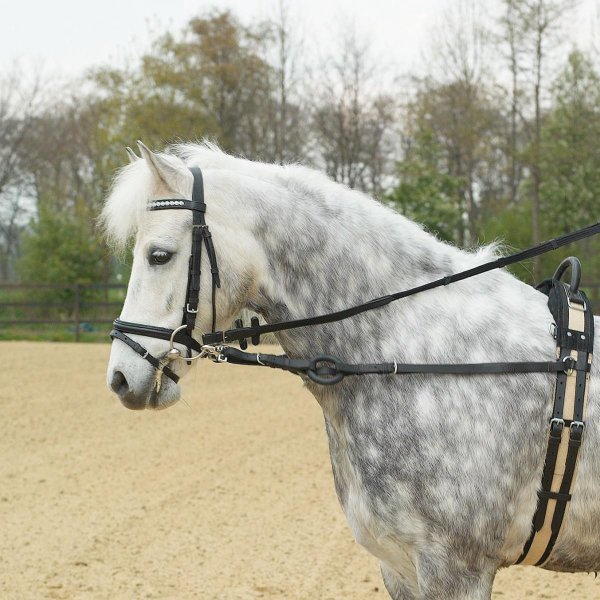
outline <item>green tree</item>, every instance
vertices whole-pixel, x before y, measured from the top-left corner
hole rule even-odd
[[[463,227],[462,201],[461,192],[463,181],[442,171],[443,153],[431,134],[423,133],[406,152],[404,160],[398,164],[399,184],[384,199],[407,217],[422,224],[441,239],[451,242],[456,242]]]
[[[554,84],[554,107],[546,117],[541,153],[543,166],[546,176],[541,189],[542,202],[545,230],[562,232],[587,224],[592,220],[597,220],[600,210],[600,151],[598,143],[600,136],[600,79],[590,59],[578,51],[570,53],[567,64]]]
[[[542,190],[546,174],[543,168],[542,149],[545,116],[543,102],[547,84],[552,55],[560,44],[562,28],[566,17],[575,4],[574,0],[502,0],[507,14],[502,21],[503,36],[510,46],[510,66],[512,78],[511,141],[510,155],[513,198],[516,193],[516,162],[521,158],[529,171],[526,189],[532,214],[530,221],[532,243],[538,244],[543,237]],[[527,151],[519,154],[516,144],[515,119],[518,111],[524,116],[522,125],[527,141]],[[533,262],[536,279],[541,276],[542,257],[536,257]]]
[[[490,243],[499,242],[508,253],[529,247],[531,243],[531,207],[528,200],[514,203],[510,202],[497,207],[493,215],[483,221],[479,239],[484,243]],[[509,267],[510,271],[522,280],[532,284],[539,283],[534,276],[532,260]],[[550,255],[549,261],[553,264],[548,269],[554,268],[558,264],[556,256]]]
[[[545,175],[540,190],[540,196],[543,231],[546,237],[558,235],[597,221],[600,214],[600,148],[598,144],[600,137],[600,78],[589,58],[579,51],[575,51],[570,54],[566,65],[553,85],[554,107],[546,116],[541,140],[540,157],[541,167]],[[578,250],[585,256],[586,262],[594,271],[587,270],[589,281],[600,282],[600,242],[594,238],[580,242]],[[567,252],[574,253],[572,246]]]
[[[475,244],[480,240],[482,225],[492,212],[493,208],[504,194],[503,183],[503,158],[498,149],[498,136],[504,122],[502,112],[495,99],[483,85],[476,82],[455,81],[443,84],[428,78],[420,82],[413,100],[406,106],[404,127],[405,143],[404,156],[398,167],[399,182],[413,187],[411,214],[417,215],[416,202],[424,204],[418,210],[424,223],[431,212],[430,223],[440,223],[447,218],[444,230],[436,229],[444,239],[450,239],[460,246]],[[404,197],[409,190],[404,184]]]
[[[75,219],[67,214],[42,210],[38,220],[32,224],[23,241],[24,251],[18,266],[21,279],[28,282],[71,285],[96,283],[102,275],[103,248],[99,247],[86,222]],[[57,291],[53,290],[41,294],[44,298],[55,297],[57,292],[63,301],[72,299],[72,291],[68,290]]]
[[[207,136],[216,138],[225,149],[252,156],[272,159],[275,152],[273,140],[275,124],[272,118],[272,108],[277,74],[266,59],[266,47],[271,37],[270,24],[263,24],[252,27],[244,26],[227,10],[191,20],[181,36],[166,34],[157,39],[151,52],[142,58],[142,76],[154,87],[153,102],[163,102],[188,120],[192,114],[196,124],[185,133],[185,139]]]
[[[280,69],[273,67],[267,58],[269,48],[276,40],[274,25],[267,23],[251,27],[243,26],[230,12],[215,12],[191,20],[181,33],[160,35],[138,66],[119,69],[108,66],[89,72],[43,111],[38,111],[21,146],[29,192],[35,200],[42,227],[52,210],[66,216],[70,225],[79,223],[103,252],[102,280],[108,284],[115,265],[104,243],[89,224],[96,218],[116,171],[125,161],[124,147],[139,139],[154,147],[189,139],[215,138],[225,149],[267,160],[288,160],[298,157],[304,135],[295,135],[301,126],[290,83],[281,74],[281,69],[289,69],[288,61],[290,25],[280,23]],[[280,139],[285,128],[285,138],[294,140],[287,152],[283,151]]]

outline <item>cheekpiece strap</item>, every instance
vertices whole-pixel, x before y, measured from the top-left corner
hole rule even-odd
[[[206,205],[204,201],[204,189],[202,171],[197,167],[190,167],[193,178],[192,199],[178,198],[165,198],[148,203],[147,210],[152,211],[180,209],[191,210],[193,218],[192,243],[188,273],[188,280],[186,290],[186,303],[183,309],[182,324],[186,326],[187,335],[191,336],[195,327],[198,311],[200,287],[202,247],[206,248],[210,265],[212,281],[212,331],[216,330],[216,322],[215,289],[220,287],[220,277],[212,237],[204,216]]]
[[[198,310],[201,274],[202,236],[202,226],[206,227],[204,212],[196,210],[192,214],[193,219],[192,242],[188,275],[188,279],[186,299],[186,303],[183,314],[182,325],[186,325],[186,332],[191,336],[195,326]],[[200,168],[194,167],[190,169],[193,175],[192,204],[199,206],[205,206],[204,199],[204,190],[202,174]]]

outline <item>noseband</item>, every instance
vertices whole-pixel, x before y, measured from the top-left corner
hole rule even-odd
[[[220,287],[220,279],[216,256],[211,234],[205,220],[206,205],[204,201],[204,190],[202,173],[199,168],[193,166],[190,170],[193,176],[192,200],[181,198],[157,200],[148,204],[147,211],[174,210],[180,209],[192,211],[193,221],[191,252],[189,262],[187,289],[181,325],[175,329],[171,329],[124,321],[119,319],[115,320],[110,334],[111,338],[120,340],[149,362],[156,370],[156,389],[160,390],[163,374],[176,383],[180,378],[168,367],[169,363],[183,357],[179,349],[175,348],[175,343],[181,344],[187,348],[185,360],[190,361],[206,356],[201,346],[193,337],[198,313],[201,273],[202,246],[206,248],[211,274],[212,334],[216,328],[216,289]],[[169,341],[170,349],[163,357],[157,358],[137,342],[130,338],[127,334],[140,335]]]

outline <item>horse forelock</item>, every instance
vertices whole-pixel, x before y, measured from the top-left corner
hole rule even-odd
[[[156,179],[145,160],[138,160],[119,169],[113,181],[98,221],[108,243],[116,250],[122,250],[136,233],[147,205],[156,190]],[[199,143],[174,145],[170,147],[171,153],[162,153],[162,157],[169,161],[179,162],[180,166],[198,166],[205,170],[230,171],[229,177],[217,177],[215,182],[217,190],[230,196],[236,194],[239,187],[235,174],[251,175],[250,164],[255,172],[258,164],[226,154],[215,144],[211,142]],[[240,169],[244,164],[249,166],[245,169]],[[269,165],[260,165],[266,169]]]
[[[131,237],[136,233],[142,216],[152,192],[154,181],[151,171],[143,160],[139,160],[120,169],[113,182],[110,193],[105,201],[99,220],[107,241],[117,250],[124,248]]]

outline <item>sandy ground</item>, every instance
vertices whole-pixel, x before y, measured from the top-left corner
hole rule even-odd
[[[353,541],[335,497],[321,413],[316,402],[293,376],[272,371],[204,363],[184,384],[185,400],[164,412],[132,412],[123,408],[105,388],[104,375],[109,345],[93,345],[4,342],[0,344],[0,399],[2,432],[0,446],[0,599],[19,600],[31,598],[84,599],[241,599],[270,598],[346,600],[388,598],[381,581],[377,562]],[[493,599],[600,599],[600,583],[591,575],[560,575],[529,567],[505,570],[497,576]]]

